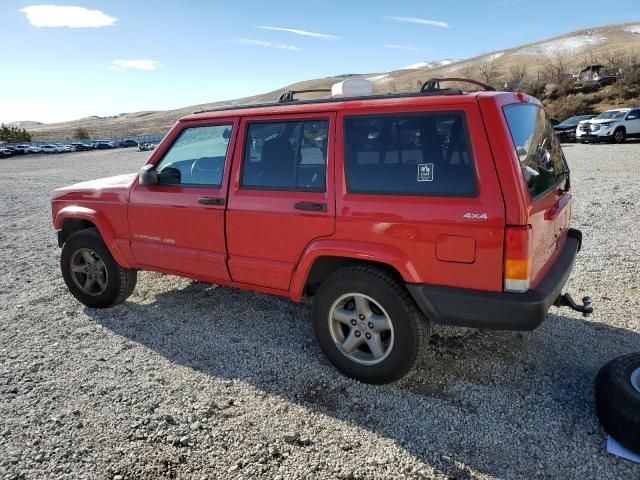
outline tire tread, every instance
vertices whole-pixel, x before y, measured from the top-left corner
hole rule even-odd
[[[621,444],[636,453],[640,453],[640,393],[636,392],[630,382],[630,372],[640,367],[640,353],[633,353],[612,360],[600,369],[595,380],[595,394],[597,415],[605,431]]]

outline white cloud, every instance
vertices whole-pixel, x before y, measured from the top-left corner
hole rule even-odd
[[[337,39],[341,37],[335,35],[319,33],[302,30],[298,29],[290,28],[286,28],[267,26],[258,26],[255,28],[266,30],[285,32],[292,33],[297,35],[310,37],[322,39]]]
[[[413,51],[423,51],[425,50],[415,47],[398,44],[385,44],[384,47],[386,48],[397,49]]]
[[[402,22],[433,26],[438,27],[444,28],[448,28],[449,24],[446,22],[420,18],[416,17],[391,16],[390,16],[385,18],[397,21]]]
[[[148,70],[147,71],[156,69],[160,64],[160,63],[154,60],[144,59],[133,59],[129,60],[118,59],[111,61],[111,66],[123,69]]]
[[[293,45],[288,44],[276,43],[254,39],[241,39],[237,40],[230,40],[231,43],[235,43],[239,44],[250,45],[275,48],[293,51],[301,51],[301,48]]]
[[[83,7],[75,6],[43,5],[32,5],[19,10],[25,14],[30,24],[37,27],[93,28],[114,25],[117,19],[98,10],[91,10]]]

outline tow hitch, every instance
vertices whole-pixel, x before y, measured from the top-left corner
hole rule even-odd
[[[574,310],[582,313],[584,317],[589,317],[593,310],[591,297],[587,296],[582,298],[582,305],[577,305],[568,292],[558,296],[553,305],[557,307],[561,307],[566,306]]]

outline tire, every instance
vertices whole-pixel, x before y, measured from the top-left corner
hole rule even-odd
[[[313,324],[316,337],[324,353],[331,363],[345,375],[363,382],[375,384],[389,383],[407,374],[414,366],[429,334],[430,324],[418,309],[405,287],[383,270],[365,265],[351,265],[337,270],[327,277],[317,290],[313,303]],[[361,343],[355,349],[351,349],[352,341]]]
[[[640,352],[627,355],[614,359],[601,368],[596,378],[595,385],[596,409],[599,420],[606,432],[627,449],[640,454]]]
[[[626,133],[624,129],[623,128],[619,128],[615,130],[612,141],[614,142],[612,143],[620,144],[625,143],[626,139]]]
[[[61,258],[61,269],[64,280],[69,290],[80,302],[89,307],[96,308],[108,308],[124,302],[134,291],[137,281],[137,270],[127,269],[117,265],[96,229],[86,229],[72,234],[67,240],[62,249]]]

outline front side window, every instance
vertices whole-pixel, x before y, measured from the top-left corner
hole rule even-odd
[[[631,111],[630,111],[626,119],[629,120],[635,120],[640,118],[640,110],[633,110]]]
[[[156,168],[160,185],[182,185],[220,187],[233,124],[224,125],[190,127],[183,130],[177,139],[166,153]]]
[[[516,104],[504,106],[504,113],[518,156],[523,177],[527,185],[531,198],[534,199],[559,184],[562,179],[568,172],[568,167],[559,142],[548,120],[545,112],[541,107],[531,104]]]
[[[302,120],[296,121],[262,122],[249,124],[247,128],[242,170],[242,188],[251,189],[310,191],[324,191],[327,152],[328,120]]]
[[[370,116],[353,116],[345,118],[345,169],[348,193],[384,194],[473,196],[477,193],[475,169],[465,117],[462,112],[426,112],[417,114],[382,115]]]

